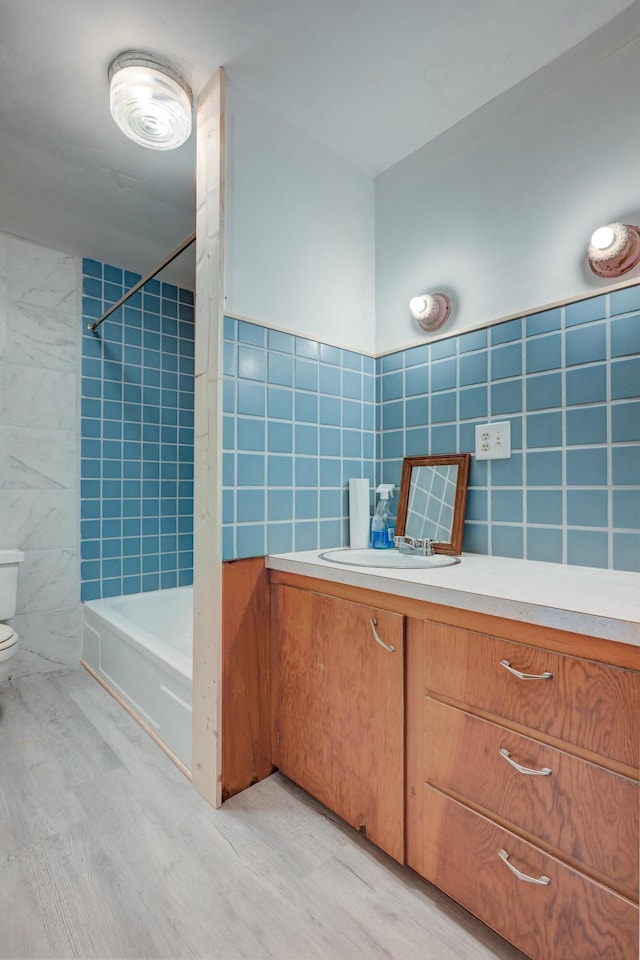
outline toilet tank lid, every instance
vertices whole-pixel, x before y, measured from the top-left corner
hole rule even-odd
[[[0,549],[0,565],[7,564],[18,563],[24,561],[24,554],[22,551],[15,549]]]

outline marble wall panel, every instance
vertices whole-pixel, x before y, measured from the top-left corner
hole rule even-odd
[[[26,551],[25,558],[20,567],[18,589],[17,614],[44,613],[77,606],[78,597],[78,551],[74,549]]]
[[[28,489],[0,489],[0,516],[4,518],[2,528],[2,543],[4,547],[18,548],[24,551],[66,548],[77,549],[78,531],[78,505],[76,492],[71,490],[49,490],[45,491]]]
[[[9,300],[7,325],[5,358],[10,362],[42,368],[64,371],[70,374],[76,373],[78,364],[78,329],[68,324],[68,316],[66,312],[36,305]],[[78,327],[80,322],[77,317]]]
[[[0,233],[0,547],[18,547],[26,554],[19,569],[18,612],[12,623],[20,636],[22,650],[30,650],[55,663],[78,662],[80,649],[79,542],[78,401],[79,392],[81,323],[80,314],[80,258]]]
[[[9,430],[4,426],[0,419],[0,489],[6,486],[8,478],[9,450]],[[5,516],[0,507],[0,526],[4,526]]]
[[[47,611],[43,613],[34,613],[20,614],[13,619],[12,624],[20,638],[21,651],[28,650],[55,664],[71,665],[77,664],[81,657],[82,609],[80,604],[75,604],[64,609]]]
[[[25,365],[0,362],[0,423],[8,423],[15,427],[26,427],[51,430],[75,431],[77,422],[77,381],[65,371],[44,369]]]
[[[27,303],[51,309],[67,308],[66,313],[70,318],[77,314],[77,298],[80,265],[77,257],[15,237],[7,236],[7,261],[8,269],[7,290],[10,301]]]
[[[42,490],[53,488],[72,490],[78,490],[77,438],[75,432],[59,430],[51,431],[9,427],[9,454],[7,486],[11,488],[26,488]]]

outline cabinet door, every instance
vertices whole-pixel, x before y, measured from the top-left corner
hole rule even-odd
[[[293,587],[278,586],[273,597],[273,640],[272,663],[273,675],[274,763],[288,776],[400,862],[404,860],[404,759],[403,616]]]

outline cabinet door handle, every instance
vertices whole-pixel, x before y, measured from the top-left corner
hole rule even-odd
[[[545,767],[538,769],[530,768],[523,766],[513,759],[506,747],[499,750],[500,756],[504,758],[507,762],[519,772],[523,774],[535,776],[549,776],[552,772],[551,768]]]
[[[547,885],[551,882],[550,878],[543,875],[539,877],[532,877],[521,872],[513,865],[509,861],[509,854],[502,848],[498,853],[499,857],[516,876],[519,879],[525,882],[541,885]]]
[[[500,665],[513,675],[522,680],[544,680],[553,678],[553,673],[548,671],[541,674],[530,674],[524,673],[512,667],[508,660],[500,660]]]
[[[374,616],[370,620],[373,636],[376,642],[380,645],[387,651],[392,653],[395,652],[395,648],[393,645],[387,644],[383,641],[376,631],[377,620]]]

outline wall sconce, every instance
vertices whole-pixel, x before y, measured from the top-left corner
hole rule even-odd
[[[434,294],[423,294],[412,298],[409,303],[409,308],[412,315],[422,329],[428,332],[432,332],[442,327],[448,319],[451,309],[451,301],[446,295],[439,293]]]
[[[110,85],[110,108],[113,119],[126,136],[140,145],[157,150],[172,150],[182,145],[190,137],[192,118],[192,93],[190,87],[169,63],[159,58],[137,50],[131,50],[120,54],[111,63],[108,73]]]
[[[618,277],[628,272],[640,262],[640,230],[635,226],[617,222],[598,228],[592,235],[588,249],[588,263],[591,271],[599,277],[608,278]]]

